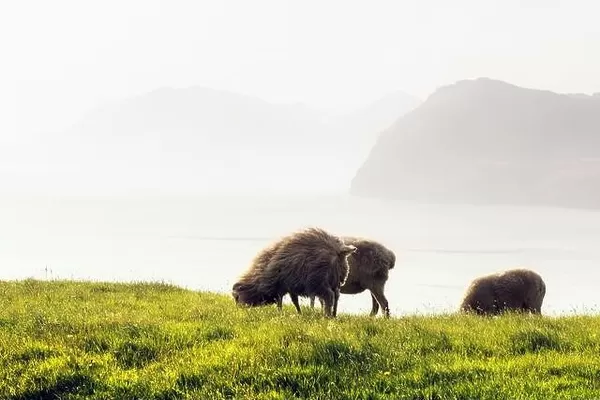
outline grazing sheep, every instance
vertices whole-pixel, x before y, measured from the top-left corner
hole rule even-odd
[[[316,296],[325,303],[324,312],[326,316],[336,316],[340,287],[344,282],[348,274],[347,256],[357,249],[345,243],[339,238],[319,228],[309,228],[284,237],[261,251],[253,260],[250,267],[233,286],[232,294],[237,304],[256,306],[277,303],[278,308],[282,309],[282,298],[289,293],[298,313],[301,313],[297,296]]]
[[[533,271],[525,269],[514,269],[498,273],[480,277],[474,280],[468,288],[460,308],[464,312],[474,312],[481,315],[497,315],[507,310],[531,312],[535,314],[541,314],[542,303],[546,292],[546,286],[540,275]]]
[[[381,307],[385,316],[389,317],[390,314],[388,302],[384,294],[384,289],[388,276],[388,271],[394,268],[396,259],[394,252],[376,241],[355,237],[346,236],[341,238],[345,243],[356,247],[356,251],[348,257],[349,273],[345,283],[340,287],[340,292],[344,294],[358,294],[368,289],[371,293],[372,305],[371,316],[375,316]],[[311,307],[314,307],[315,296],[311,296],[310,301]]]

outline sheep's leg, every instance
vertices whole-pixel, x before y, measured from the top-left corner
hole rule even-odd
[[[536,304],[531,305],[527,304],[524,304],[523,309],[527,312],[529,312],[535,315],[540,315],[541,313],[541,306],[539,306]]]
[[[279,311],[282,311],[282,305],[283,297],[282,295],[278,295],[277,298],[277,307]]]
[[[334,292],[333,312],[333,317],[336,317],[337,315],[337,310],[340,294],[340,290],[341,289],[337,288],[336,289]]]
[[[316,296],[310,296],[310,304],[311,308],[314,308],[315,302],[315,300]],[[320,304],[323,309],[324,305],[324,304],[322,299],[320,298],[318,298]]]
[[[372,292],[371,293],[372,305],[372,309],[370,313],[370,316],[375,316],[378,312],[380,307],[378,302]]]
[[[384,316],[389,319],[390,314],[388,301],[387,300],[384,294],[384,289],[383,284],[381,287],[373,288],[372,290],[372,294],[383,310]]]
[[[320,297],[321,297],[323,302],[324,302],[324,306],[323,310],[326,317],[332,317],[332,309],[335,295],[332,289],[327,289],[327,291],[323,293]]]
[[[325,304],[323,303],[323,299],[319,297],[318,296],[319,302],[319,303],[321,306],[321,308],[325,307]],[[314,296],[311,300],[311,307],[314,307],[315,303],[315,299]]]
[[[301,315],[301,310],[300,308],[298,296],[295,294],[290,293],[290,296],[293,303],[299,315],[300,313]]]

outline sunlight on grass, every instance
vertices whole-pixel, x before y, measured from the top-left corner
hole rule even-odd
[[[496,319],[450,314],[432,316],[411,316],[389,319],[342,315],[335,320],[327,320],[316,310],[304,308],[301,317],[288,305],[281,314],[273,307],[251,309],[237,308],[229,296],[191,291],[160,283],[141,283],[127,284],[27,280],[15,282],[0,282],[0,399],[107,399],[168,399],[195,398],[288,399],[292,398],[337,399],[471,399],[476,398],[587,399],[600,397],[600,317],[587,316],[551,317],[508,315]]]

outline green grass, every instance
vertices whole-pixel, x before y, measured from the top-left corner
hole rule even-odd
[[[229,296],[189,291],[166,284],[120,284],[26,280],[15,282],[0,282],[0,399],[224,399],[292,399],[585,399],[600,398],[600,316],[581,316],[557,318],[511,315],[495,318],[456,315],[416,316],[388,319],[343,315],[331,321],[306,307],[301,317],[288,305],[280,315],[275,306],[256,309],[237,308]]]

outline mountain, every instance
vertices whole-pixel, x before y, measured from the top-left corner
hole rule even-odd
[[[573,207],[600,207],[600,96],[558,94],[548,91],[528,89],[486,78],[473,80],[466,80],[438,89],[418,107],[405,115],[381,134],[366,160],[353,178],[350,191],[353,195],[437,203],[504,204],[528,204]]]
[[[260,189],[347,189],[348,183],[374,143],[379,132],[417,104],[417,99],[402,93],[393,93],[366,107],[343,115],[335,115],[300,104],[273,104],[255,97],[200,87],[181,88],[163,88],[138,96],[107,104],[87,114],[67,131],[48,135],[29,146],[29,158],[24,160],[19,154],[19,166],[13,166],[12,170],[29,170],[18,180],[50,188],[88,188],[92,190],[124,189],[175,190],[196,191]]]

